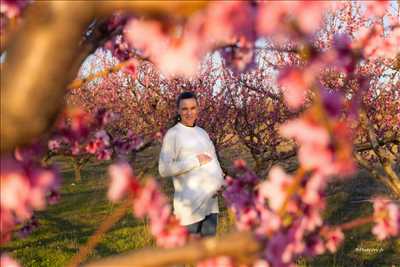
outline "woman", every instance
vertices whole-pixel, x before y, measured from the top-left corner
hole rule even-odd
[[[177,100],[178,118],[177,124],[168,130],[164,138],[160,155],[159,164],[159,172],[162,177],[173,177],[173,182],[175,191],[174,196],[174,213],[180,221],[182,225],[186,226],[189,232],[194,235],[209,236],[216,234],[217,221],[219,209],[216,193],[223,184],[223,173],[217,158],[214,146],[206,131],[196,125],[199,110],[197,98],[195,94],[191,92],[185,92],[180,94]]]

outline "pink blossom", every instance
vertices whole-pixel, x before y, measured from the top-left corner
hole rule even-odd
[[[46,197],[49,191],[56,189],[58,185],[58,172],[54,169],[46,169],[36,165],[32,161],[24,162],[20,162],[10,158],[1,158],[0,192],[1,204],[0,208],[1,218],[0,222],[1,228],[1,243],[10,239],[10,234],[16,222],[23,222],[31,217],[33,209],[43,209],[46,204]]]
[[[96,123],[95,123],[90,126],[95,126],[100,127],[105,126],[110,123],[114,121],[119,118],[119,114],[105,109],[106,108],[101,108],[97,109],[95,114],[94,116]]]
[[[333,35],[333,39],[332,43],[334,48],[343,53],[348,52],[350,51],[351,47],[351,38],[348,34],[342,33],[338,34]]]
[[[400,51],[399,47],[400,37],[400,28],[396,27],[390,32],[385,36],[383,27],[380,25],[375,25],[371,28],[362,28],[356,33],[357,41],[353,42],[352,47],[358,49],[362,49],[365,56],[370,59],[376,59],[380,57],[387,58],[395,58]]]
[[[56,152],[61,146],[61,141],[56,139],[52,139],[54,140],[49,140],[48,142],[48,146],[49,150],[55,151]]]
[[[258,31],[263,34],[269,34],[278,32],[283,29],[286,25],[291,19],[295,20],[301,30],[306,33],[312,33],[320,28],[323,15],[326,10],[331,4],[327,1],[262,1],[260,4],[258,19],[257,21]]]
[[[79,143],[76,141],[72,144],[71,149],[71,154],[76,156],[77,154],[78,156],[81,150]]]
[[[187,36],[177,45],[171,46],[161,54],[156,56],[158,57],[155,60],[160,69],[163,74],[170,76],[175,76],[173,75],[189,77],[194,76],[199,67],[200,59],[196,52],[198,45],[198,40],[191,36]]]
[[[259,191],[260,195],[267,199],[268,199],[268,203],[271,208],[276,211],[280,209],[288,196],[288,191],[290,187],[293,183],[292,177],[284,172],[282,168],[275,166],[271,168],[268,176],[269,178],[268,180],[261,183],[259,187]]]
[[[264,207],[258,207],[257,209],[260,213],[259,225],[256,230],[256,233],[262,236],[270,235],[278,230],[282,225],[282,221],[280,217],[279,217],[277,213],[273,212],[268,209]]]
[[[0,266],[3,267],[21,267],[21,265],[15,260],[6,254],[2,254],[0,260]]]
[[[47,196],[48,203],[51,205],[53,205],[59,202],[61,197],[60,193],[56,190],[51,190],[49,194]]]
[[[32,215],[31,210],[28,204],[31,190],[31,188],[29,180],[25,173],[22,171],[21,167],[17,165],[11,161],[6,162],[2,160],[1,177],[0,179],[1,183],[0,195],[1,201],[1,207],[5,209],[11,210],[15,212],[18,218],[22,220],[28,219]]]
[[[325,244],[326,248],[332,253],[336,252],[341,243],[342,243],[344,239],[344,235],[340,228],[336,228],[334,229],[326,229],[324,233],[323,234],[325,238],[326,243]]]
[[[100,141],[103,146],[109,146],[110,144],[110,138],[106,131],[105,130],[101,130],[95,133],[95,138]]]
[[[235,168],[239,169],[243,169],[247,167],[246,161],[242,159],[238,159],[233,162],[233,163],[235,167]]]
[[[205,10],[196,14],[188,21],[186,26],[175,30],[175,32],[164,32],[161,23],[154,21],[148,21],[132,20],[125,28],[125,35],[127,39],[132,46],[141,50],[158,66],[162,73],[168,76],[180,76],[191,77],[195,75],[198,70],[201,58],[208,52],[210,47],[217,44],[235,41],[232,38],[237,37],[249,38],[254,37],[252,30],[253,25],[252,12],[253,10],[250,4],[240,1],[228,1],[226,2],[217,2],[213,3]],[[245,60],[238,60],[241,62]]]
[[[321,216],[321,212],[324,207],[325,209],[325,202],[322,198],[320,203],[317,203],[312,206],[306,206],[302,219],[305,223],[305,227],[307,231],[314,231],[315,229],[323,224],[323,221]]]
[[[327,9],[330,5],[329,1],[299,1],[296,9],[294,12],[298,23],[303,32],[308,33],[312,33],[319,29],[321,26],[323,16]]]
[[[223,193],[223,195],[229,206],[231,206],[236,212],[239,217],[242,211],[247,211],[247,207],[248,208],[252,207],[256,198],[256,194],[255,187],[260,180],[258,176],[253,172],[245,166],[241,165],[240,161],[235,165],[239,174],[235,179],[229,176],[226,179],[226,183],[228,186]]]
[[[330,174],[333,172],[332,159],[332,152],[328,150],[326,146],[321,146],[315,143],[305,144],[300,147],[298,153],[299,160],[302,166],[308,170],[316,169],[316,168],[322,171],[326,174]]]
[[[283,92],[284,98],[289,108],[296,109],[303,105],[305,100],[306,94],[310,87],[313,80],[313,76],[306,71],[295,68],[288,68],[281,71],[278,78],[278,82],[281,87]]]
[[[400,27],[395,27],[388,35],[383,41],[380,47],[379,48],[379,56],[385,57],[388,58],[395,58],[400,52],[399,43],[400,45]]]
[[[55,190],[59,186],[58,182],[59,180],[58,176],[58,172],[54,169],[34,169],[31,174],[31,190],[29,196],[29,201],[33,208],[40,210],[45,208],[46,206],[47,193],[51,190]]]
[[[167,204],[167,200],[163,194],[159,191],[157,183],[154,179],[149,179],[144,187],[140,191],[138,195],[135,199],[134,206],[134,212],[137,217],[141,218],[145,216],[146,214],[150,214],[150,218],[153,212],[158,213],[155,215],[159,215],[162,208]]]
[[[163,54],[169,42],[169,39],[163,31],[162,26],[159,22],[155,21],[147,21],[135,19],[129,22],[124,29],[124,34],[129,43],[134,47],[139,49],[143,51],[146,55],[156,59],[159,55]]]
[[[256,210],[252,208],[247,208],[249,209],[246,209],[240,213],[240,217],[236,220],[236,225],[238,230],[242,231],[245,230],[249,230],[255,225],[259,223],[259,218],[258,214]]]
[[[165,248],[169,248],[181,246],[185,244],[187,242],[188,236],[187,228],[179,224],[178,220],[175,219],[175,217],[170,217],[168,221],[164,226],[164,229],[160,233],[155,236],[156,238],[157,245]],[[154,220],[150,223],[154,223]]]
[[[171,37],[167,36],[162,30],[162,27],[160,23],[155,21],[146,21],[132,20],[125,28],[125,35],[127,39],[131,44],[133,46],[144,51],[145,54],[151,58],[165,75],[171,76],[175,75],[192,76],[196,71],[199,65],[199,53],[198,55],[199,41],[194,33],[185,33],[181,40],[172,42]]]
[[[14,216],[11,211],[11,210],[1,207],[0,210],[0,244],[7,242],[11,239],[11,235],[12,231],[13,230],[16,223],[15,220]]]
[[[282,255],[282,259],[284,263],[292,262],[294,258],[295,260],[296,255],[300,255],[305,249],[305,244],[303,240],[305,233],[305,225],[304,221],[300,219],[294,222],[289,229],[287,235],[288,241],[289,241]]]
[[[124,72],[129,74],[133,79],[135,79],[137,74],[137,67],[139,63],[134,59],[130,59],[126,66],[123,69]]]
[[[144,187],[139,190],[134,199],[133,208],[135,216],[142,218],[146,216],[149,218],[150,224],[150,229],[152,234],[156,239],[157,245],[164,247],[174,247],[183,245],[187,240],[188,234],[186,228],[180,225],[178,220],[173,216],[171,214],[171,208],[167,201],[166,197],[161,192],[155,180],[153,179],[148,179]]]
[[[99,151],[96,154],[96,158],[100,160],[110,160],[112,156],[113,152],[111,149],[103,149]]]
[[[319,236],[315,235],[314,235],[306,239],[306,246],[304,254],[312,257],[318,255],[320,255],[324,253],[326,249],[325,250],[325,245],[323,241]]]
[[[377,0],[375,1],[365,1],[364,4],[366,5],[367,9],[365,13],[366,18],[367,17],[372,16],[383,16],[387,12],[387,8],[389,7],[390,2],[386,0]]]
[[[107,134],[105,130],[99,130],[101,131],[96,132],[93,140],[92,140],[87,144],[85,148],[88,153],[94,154],[98,152],[106,147],[110,145],[110,138],[108,134]]]
[[[72,111],[70,116],[71,121],[70,130],[72,135],[76,138],[83,138],[87,136],[89,132],[88,124],[89,125],[91,120],[91,116],[87,113],[84,111],[80,109],[76,109]]]
[[[259,12],[257,20],[257,27],[258,31],[262,34],[270,34],[278,30],[278,26],[283,23],[284,19],[285,19],[288,12],[292,7],[290,2],[286,1],[279,1],[281,2],[273,1],[261,1],[259,5]]]
[[[319,174],[317,173],[311,176],[308,180],[305,186],[304,191],[302,194],[302,201],[310,205],[316,205],[322,201],[322,196],[321,194],[325,188],[326,183],[326,179]]]
[[[168,205],[164,204],[163,206],[159,206],[153,207],[153,211],[149,212],[148,211],[146,215],[150,218],[151,222],[150,229],[153,236],[157,236],[164,231],[165,227],[165,226],[168,222],[171,216],[171,207]],[[139,217],[139,216],[135,214],[135,215]]]
[[[253,19],[254,15],[251,7],[249,3],[242,1],[217,1],[210,3],[205,15],[201,16],[201,21],[205,23],[203,25],[204,33],[204,39],[209,39],[213,43],[227,43],[232,42],[233,38],[244,36],[250,37],[248,32],[253,28]]]
[[[397,236],[400,232],[400,208],[395,204],[389,200],[383,197],[379,197],[375,199],[373,204],[374,208],[374,219],[375,225],[372,230],[372,233],[376,235],[379,240],[387,239],[390,236]]]
[[[287,247],[289,241],[287,235],[281,232],[277,232],[279,233],[274,234],[270,240],[268,241],[267,246],[265,250],[265,256],[268,261],[271,265],[271,266],[282,267],[295,267],[295,265],[287,261],[287,259],[283,256]]]
[[[119,163],[113,164],[108,168],[108,172],[110,177],[110,184],[107,195],[108,199],[113,202],[116,202],[123,198],[125,194],[129,192],[131,184],[131,182],[135,179],[133,175],[133,171],[128,163],[124,163]]]
[[[89,154],[93,154],[97,152],[99,145],[99,143],[93,140],[91,140],[85,147],[86,152],[91,153]]]
[[[311,122],[304,119],[297,119],[290,121],[281,126],[280,131],[284,137],[293,138],[300,144],[299,153],[299,159],[302,165],[307,169],[312,169],[316,168],[322,170],[327,173],[333,168],[330,165],[332,158],[332,152],[328,148],[330,141],[330,136],[326,129],[317,124]]]

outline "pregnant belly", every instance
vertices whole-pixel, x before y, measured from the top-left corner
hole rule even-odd
[[[219,189],[223,182],[223,177],[221,168],[216,160],[213,160],[208,163],[199,167],[191,172],[190,178],[188,181],[187,185],[191,191],[203,192],[205,194],[213,194]]]

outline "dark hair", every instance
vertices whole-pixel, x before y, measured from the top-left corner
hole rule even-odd
[[[176,103],[177,108],[179,108],[180,101],[186,99],[195,99],[197,103],[197,95],[196,97],[195,93],[188,91],[185,92],[182,92],[178,97]]]
[[[180,105],[181,100],[188,99],[195,99],[197,103],[198,100],[197,97],[195,93],[188,91],[184,91],[186,92],[182,92],[177,98],[176,103],[176,107],[179,108],[179,103]],[[174,119],[174,124],[177,124],[181,119],[179,114],[177,114]]]

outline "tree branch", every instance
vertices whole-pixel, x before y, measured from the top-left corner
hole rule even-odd
[[[361,123],[367,128],[368,136],[370,142],[373,150],[378,157],[385,173],[388,178],[395,187],[400,191],[400,178],[393,169],[393,161],[383,147],[379,145],[378,139],[364,109],[362,107],[360,111],[360,115]],[[400,197],[400,193],[398,196]]]
[[[174,14],[174,16],[187,17],[191,15],[195,12],[205,7],[208,2],[204,0],[186,1],[147,1],[141,0],[143,1],[97,1],[96,3],[95,12],[94,10],[96,16],[108,16],[116,11],[121,10],[134,12],[143,15],[151,17],[155,17],[164,16],[164,18],[166,14]]]
[[[182,247],[169,249],[157,248],[152,248],[144,249],[123,255],[106,258],[96,262],[86,265],[86,267],[103,267],[126,266],[139,266],[143,267],[164,266],[169,266],[173,264],[186,263],[193,263],[207,258],[219,256],[230,256],[234,258],[236,262],[248,262],[255,259],[256,254],[261,250],[261,246],[252,234],[248,232],[234,232],[220,238],[219,237],[207,238],[198,241],[194,241]]]

